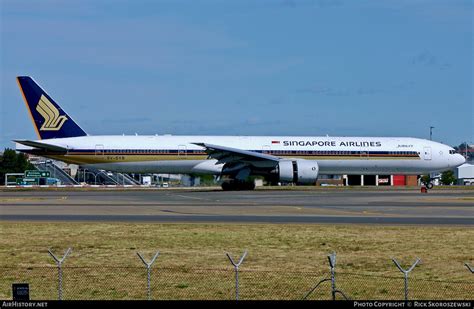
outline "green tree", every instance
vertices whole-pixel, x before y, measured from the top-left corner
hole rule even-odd
[[[430,183],[431,179],[430,175],[423,175],[421,178],[421,180],[422,184],[426,184]]]
[[[474,154],[472,146],[471,148],[467,143],[463,143],[458,146],[454,146],[453,148],[455,149],[457,153],[464,155],[462,156],[467,156],[467,160],[473,160],[474,158],[473,159]]]
[[[0,154],[0,184],[4,186],[5,178],[5,173],[22,173],[26,170],[31,169],[35,169],[33,165],[29,162],[26,155],[22,153],[17,153],[15,150],[6,148],[2,156]]]
[[[203,185],[209,186],[211,185],[215,185],[214,175],[200,175],[200,184]]]
[[[443,172],[440,179],[442,184],[445,185],[450,185],[456,182],[457,179],[456,178],[453,171],[447,171]]]

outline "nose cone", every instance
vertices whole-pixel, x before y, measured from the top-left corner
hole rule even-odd
[[[461,165],[465,163],[466,161],[465,157],[460,154],[455,154],[455,165],[456,167]]]

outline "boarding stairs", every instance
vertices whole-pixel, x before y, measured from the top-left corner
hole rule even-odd
[[[139,183],[132,178],[127,174],[111,172],[97,169],[89,168],[86,169],[87,173],[86,174],[86,182],[94,184],[113,185],[138,185]],[[79,175],[82,176],[83,170],[78,172]],[[91,178],[91,173],[93,175]]]
[[[62,185],[78,185],[78,182],[53,162],[51,161],[47,161],[45,162],[32,162],[36,169],[43,171],[49,171],[50,173],[50,177],[59,179]]]

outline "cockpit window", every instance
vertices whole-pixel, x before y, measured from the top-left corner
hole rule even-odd
[[[449,154],[454,154],[457,152],[454,150],[449,150]]]

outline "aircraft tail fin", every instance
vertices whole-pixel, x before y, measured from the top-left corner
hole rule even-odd
[[[72,119],[30,76],[18,76],[17,81],[19,86],[37,134],[40,139],[62,138],[84,136],[88,134],[75,122]]]

